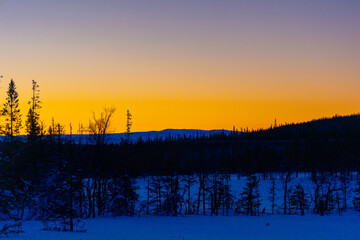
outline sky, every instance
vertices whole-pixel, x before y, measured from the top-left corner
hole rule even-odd
[[[51,0],[0,0],[0,73],[3,77],[0,84],[0,103],[5,100],[8,83],[13,77],[19,91],[23,120],[27,112],[31,91],[31,80],[35,79],[40,87],[40,96],[43,103],[41,118],[49,125],[52,117],[68,127],[71,122],[74,128],[81,123],[88,124],[92,112],[99,114],[104,107],[116,107],[116,111],[112,122],[113,132],[125,132],[126,110],[129,109],[133,116],[133,131],[161,130],[166,128],[197,129],[227,129],[247,127],[252,128],[269,127],[276,118],[278,123],[301,122],[317,118],[356,113],[360,111],[360,1],[306,0],[301,1],[263,0],[251,1],[219,0],[128,0]]]

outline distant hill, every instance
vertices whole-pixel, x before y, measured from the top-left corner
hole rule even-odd
[[[273,128],[263,130],[259,130],[247,134],[243,134],[238,137],[245,139],[270,140],[268,139],[277,140],[314,139],[351,139],[360,137],[360,114],[353,114],[355,115],[343,116],[336,116],[329,118],[323,118],[301,123],[293,123],[287,124]]]
[[[144,141],[157,139],[162,140],[187,137],[206,137],[205,141],[259,141],[263,142],[268,140],[274,141],[315,140],[326,140],[345,139],[349,140],[360,139],[360,114],[352,114],[354,115],[342,116],[336,116],[329,118],[324,118],[298,123],[288,123],[274,127],[273,127],[251,131],[244,130],[240,132],[235,132],[227,130],[221,130],[179,129],[166,129],[159,131],[136,132],[132,132],[130,136],[131,142],[136,143],[140,138]],[[107,142],[110,143],[116,144],[120,143],[126,139],[126,133],[112,133],[107,135]],[[72,134],[72,140],[76,143],[91,143],[88,134]],[[63,139],[69,138],[71,135],[62,135]],[[26,136],[22,135],[18,137],[25,140]],[[4,138],[4,136],[0,136],[0,140]]]
[[[137,142],[141,138],[144,140],[153,140],[155,139],[164,140],[167,138],[176,138],[185,136],[188,137],[204,136],[208,137],[215,134],[220,134],[225,133],[226,135],[231,133],[231,131],[225,130],[210,130],[188,129],[167,129],[159,131],[138,132],[134,132],[130,134],[130,138],[133,142]],[[126,139],[126,133],[113,133],[108,135],[108,143],[112,143],[117,144]],[[84,134],[82,135],[72,135],[75,142],[87,143],[89,135]]]

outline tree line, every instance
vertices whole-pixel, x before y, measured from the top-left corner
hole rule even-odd
[[[274,125],[267,129],[251,130],[246,129],[234,130],[229,134],[225,132],[208,136],[202,135],[131,140],[132,114],[127,110],[127,122],[125,139],[117,144],[109,142],[111,121],[116,109],[106,107],[100,115],[93,113],[88,126],[79,128],[87,133],[85,142],[77,141],[72,137],[72,125],[68,134],[64,126],[53,119],[47,130],[41,120],[39,110],[41,106],[39,87],[36,81],[32,82],[32,96],[29,102],[29,110],[25,120],[26,138],[19,138],[21,119],[15,82],[11,79],[3,112],[5,123],[2,130],[6,139],[0,144],[0,219],[16,219],[33,218],[43,221],[46,229],[63,230],[75,230],[81,228],[81,219],[106,215],[123,216],[144,215],[226,215],[235,214],[258,215],[266,211],[261,206],[261,198],[259,188],[259,179],[270,179],[271,212],[276,213],[280,209],[283,214],[304,214],[310,210],[321,215],[335,211],[341,212],[349,207],[348,198],[349,177],[359,170],[360,150],[360,115],[355,115],[316,120],[299,124]],[[290,183],[300,172],[311,172],[311,181],[314,188],[310,197],[301,184],[294,186]],[[246,176],[246,183],[237,196],[232,190],[230,178],[231,174]],[[281,173],[282,201],[279,205],[278,188],[274,179],[275,173]],[[360,196],[355,198],[353,206],[359,208]],[[52,221],[60,224],[51,225]],[[143,182],[140,187],[139,180]]]
[[[19,102],[19,95],[16,88],[16,84],[12,78],[7,89],[7,96],[2,108],[1,112],[1,116],[5,117],[5,124],[0,126],[0,132],[6,136],[6,140],[10,141],[12,144],[14,141],[14,137],[20,134],[20,130],[22,127],[22,114],[20,113]],[[39,86],[35,80],[32,80],[32,96],[28,103],[30,107],[26,116],[25,126],[25,130],[29,141],[34,141],[36,137],[44,134],[44,125],[42,121],[40,121],[39,115],[39,111],[41,107],[41,103],[39,95]]]

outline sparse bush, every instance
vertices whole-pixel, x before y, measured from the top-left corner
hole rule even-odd
[[[13,235],[15,235],[20,234],[25,232],[22,229],[22,222],[16,222],[12,224],[6,224],[1,228],[0,233],[0,238],[9,237]]]
[[[48,231],[67,231],[82,232],[86,232],[85,226],[85,222],[79,219],[74,219],[72,223],[67,218],[63,218],[59,217],[59,218],[48,219],[44,220],[43,221],[44,228],[41,230]],[[71,224],[74,224],[73,225],[73,230],[71,230]]]

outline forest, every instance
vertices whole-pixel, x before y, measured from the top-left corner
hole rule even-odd
[[[34,219],[43,222],[45,230],[84,231],[83,219],[104,216],[127,216],[160,215],[172,216],[189,215],[233,215],[240,214],[251,216],[266,214],[338,214],[351,208],[360,209],[360,189],[358,179],[360,155],[360,115],[336,116],[302,123],[274,124],[267,129],[236,129],[218,134],[160,138],[131,140],[132,115],[127,111],[126,138],[117,144],[107,142],[110,136],[111,122],[116,108],[105,108],[100,115],[92,115],[88,126],[83,126],[75,133],[65,131],[64,125],[54,120],[46,127],[39,113],[41,106],[39,86],[36,81],[32,82],[32,96],[25,122],[26,136],[20,136],[22,123],[15,83],[11,80],[2,112],[5,123],[0,127],[3,138],[0,145],[0,218],[16,220]],[[4,234],[19,225],[6,225],[0,232]],[[245,184],[233,186],[235,179],[242,179]],[[266,182],[266,191],[258,186],[262,182]],[[83,134],[84,141],[76,141],[77,137]],[[350,195],[350,186],[356,190]],[[267,196],[265,205],[263,195]],[[306,180],[297,181],[301,177]]]

